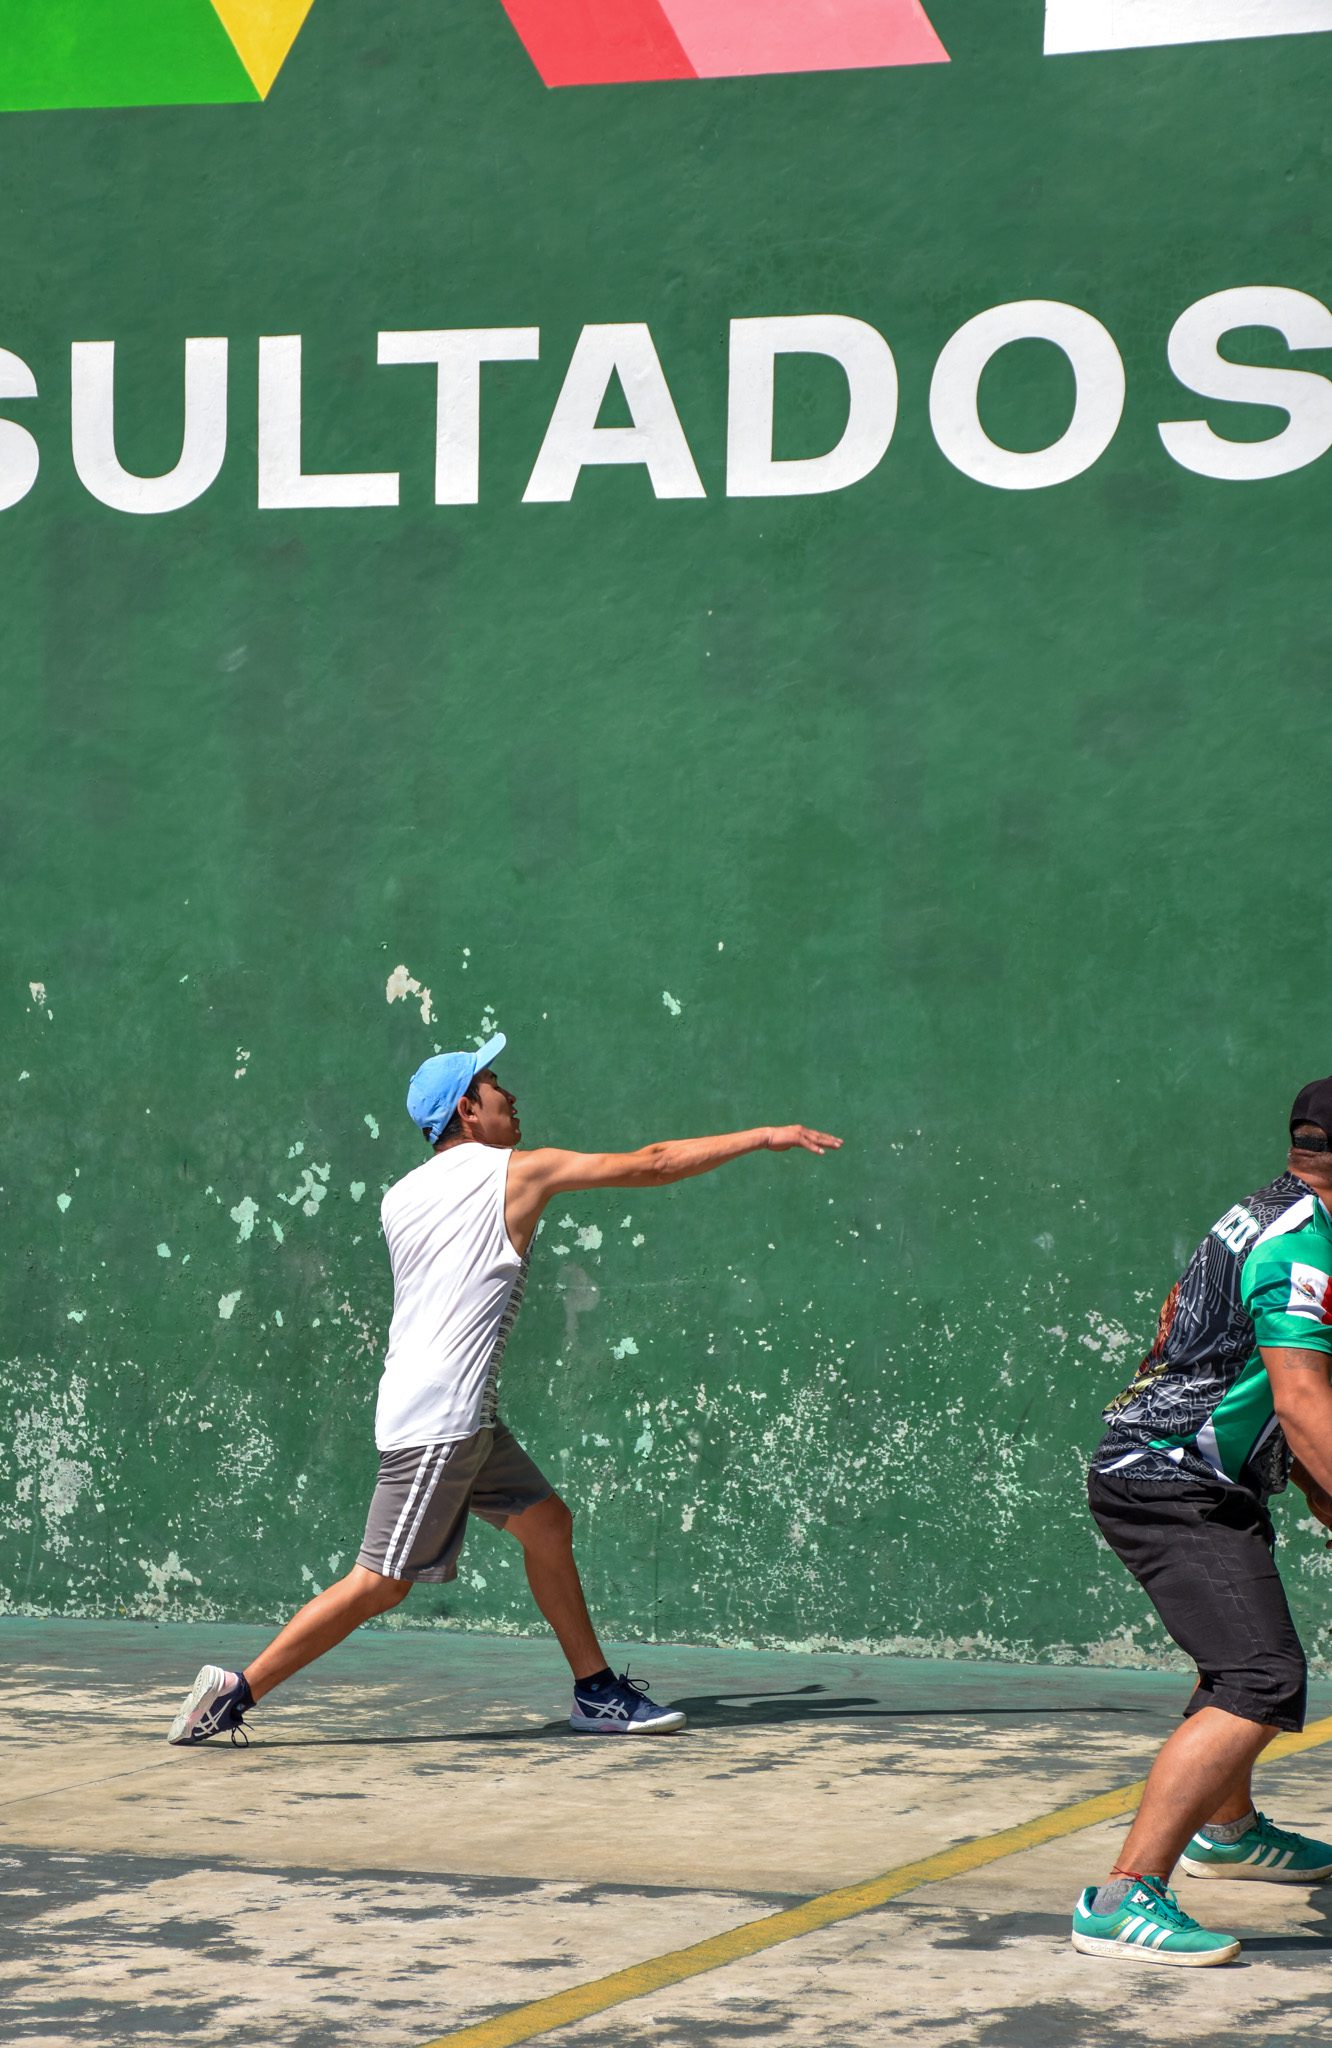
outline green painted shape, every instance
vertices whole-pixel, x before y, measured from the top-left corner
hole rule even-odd
[[[260,98],[209,0],[0,0],[0,111],[78,109],[255,102]]]
[[[1039,1],[930,0],[947,67],[547,93],[498,5],[321,0],[261,124],[198,110],[12,122],[0,220],[1,344],[32,364],[41,396],[0,406],[43,450],[35,489],[0,518],[5,574],[0,1025],[6,1152],[1,1191],[0,1606],[37,1613],[245,1618],[256,1636],[355,1558],[375,1464],[369,1429],[390,1293],[375,1211],[381,1185],[424,1157],[401,1103],[412,1066],[496,1010],[530,1140],[605,1146],[800,1115],[848,1136],[835,1159],[761,1157],[671,1189],[556,1204],[504,1364],[502,1411],[574,1507],[590,1602],[607,1635],[1154,1659],[1169,1645],[1087,1517],[1080,1470],[1192,1243],[1281,1163],[1293,1088],[1327,1068],[1332,989],[1316,805],[1291,768],[1332,752],[1327,576],[1332,458],[1260,486],[1213,484],[1170,463],[1155,423],[1201,412],[1223,432],[1272,431],[1271,414],[1192,401],[1169,375],[1165,338],[1182,308],[1223,286],[1273,280],[1327,296],[1326,38],[1043,61]],[[928,429],[932,366],[962,320],[1029,294],[1086,306],[1116,337],[1130,388],[1121,432],[1087,475],[1049,492],[992,492],[949,468]],[[839,310],[878,324],[900,365],[901,420],[879,471],[823,500],[726,501],[726,323],[734,315]],[[568,507],[521,502],[581,324],[648,321],[710,497],[660,505],[637,470],[589,471]],[[230,444],[218,483],[183,513],[135,520],[93,503],[71,467],[67,412],[71,340],[114,337],[119,456],[144,475],[177,461],[184,336],[231,336]],[[479,505],[435,507],[433,372],[375,366],[377,328],[540,324],[541,360],[485,369]],[[257,511],[255,336],[305,335],[305,452],[311,469],[401,469],[399,507],[346,513]],[[457,1584],[413,1591],[407,1620],[539,1629],[513,1541],[477,1525]],[[1061,363],[1035,344],[988,372],[981,402],[995,431],[1031,447],[1068,416]],[[839,377],[794,360],[779,373],[779,454],[815,453],[840,431]],[[1283,1565],[1315,1655],[1332,1663],[1322,1553],[1285,1502]],[[399,961],[433,990],[437,1024],[384,992]],[[1280,359],[1270,336],[1237,335],[1230,352]]]

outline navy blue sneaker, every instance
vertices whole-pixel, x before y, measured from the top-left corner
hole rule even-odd
[[[685,1726],[687,1717],[682,1710],[661,1707],[648,1696],[646,1681],[635,1681],[626,1674],[593,1687],[576,1680],[574,1687],[574,1709],[570,1716],[570,1728],[579,1733],[610,1735],[676,1732]]]
[[[243,1727],[243,1714],[252,1703],[243,1676],[206,1664],[199,1672],[193,1685],[171,1725],[167,1741],[175,1746],[198,1743],[229,1731],[234,1746],[238,1737],[243,1745],[249,1742]]]

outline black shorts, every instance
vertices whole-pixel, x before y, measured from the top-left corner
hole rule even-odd
[[[1107,1542],[1146,1591],[1171,1638],[1198,1666],[1199,1682],[1185,1713],[1213,1706],[1250,1721],[1292,1732],[1303,1728],[1306,1708],[1306,1662],[1273,1557],[1274,1528],[1264,1506],[1245,1490],[1181,1476],[1179,1482],[1136,1480],[1128,1473],[1091,1472],[1088,1504]]]

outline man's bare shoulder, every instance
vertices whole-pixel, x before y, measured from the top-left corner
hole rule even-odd
[[[511,1154],[509,1166],[509,1184],[538,1184],[556,1175],[569,1162],[581,1157],[577,1152],[551,1147],[517,1148]]]

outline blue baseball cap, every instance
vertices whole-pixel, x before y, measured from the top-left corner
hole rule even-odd
[[[474,1051],[456,1051],[439,1054],[427,1059],[412,1076],[406,1098],[407,1111],[414,1124],[422,1130],[432,1144],[436,1143],[477,1073],[488,1067],[507,1045],[506,1036],[500,1032]]]

